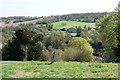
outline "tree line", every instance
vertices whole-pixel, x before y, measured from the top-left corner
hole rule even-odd
[[[12,21],[13,21],[13,23],[23,22],[33,20],[39,19],[43,19],[44,20],[39,20],[35,23],[40,24],[44,24],[48,23],[57,22],[65,20],[69,21],[68,20],[72,21],[85,22],[91,23],[95,23],[96,20],[105,17],[103,16],[109,14],[106,12],[102,12],[104,13],[85,13],[77,14],[73,14],[59,15],[51,16],[43,17],[45,16],[39,17],[33,17],[27,16],[29,17],[19,16],[15,16],[5,17],[1,17],[3,23],[4,21],[6,25],[7,24]]]

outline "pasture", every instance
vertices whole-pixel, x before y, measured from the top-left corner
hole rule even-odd
[[[81,62],[56,62],[51,65],[46,64],[51,62],[30,61],[23,62],[21,61],[2,61],[2,78],[117,78],[118,76],[118,64],[116,63],[97,63]]]
[[[77,27],[81,26],[83,28],[86,24],[87,28],[89,26],[93,28],[95,28],[95,23],[89,23],[83,22],[71,21],[62,21],[58,22],[52,23],[53,25],[54,30],[55,29],[59,29],[57,30],[64,28],[68,29],[69,28],[77,26]],[[66,23],[66,25],[61,25],[61,23]]]

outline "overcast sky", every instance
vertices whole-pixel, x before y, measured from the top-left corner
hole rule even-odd
[[[77,13],[85,13],[90,12],[88,13],[93,12],[109,12],[114,11],[117,6],[117,5],[120,0],[0,0],[0,16],[41,16],[58,15],[66,14]]]

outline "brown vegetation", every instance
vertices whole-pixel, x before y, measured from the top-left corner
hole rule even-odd
[[[2,27],[7,27],[5,26],[11,27],[9,26],[15,27],[19,25],[20,24],[28,24],[33,23],[31,24],[36,24],[37,21],[40,21],[38,19],[36,20],[27,21],[23,22],[13,23],[13,21],[12,21],[8,24],[6,24],[3,22],[0,23],[1,28]]]

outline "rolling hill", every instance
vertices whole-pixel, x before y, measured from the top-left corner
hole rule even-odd
[[[95,23],[89,23],[83,22],[71,21],[62,21],[58,22],[52,23],[53,25],[53,29],[59,29],[66,28],[66,29],[77,26],[77,27],[81,26],[83,28],[86,24],[87,28],[89,26],[93,28],[95,28]],[[62,25],[62,23],[66,23],[66,25]]]

